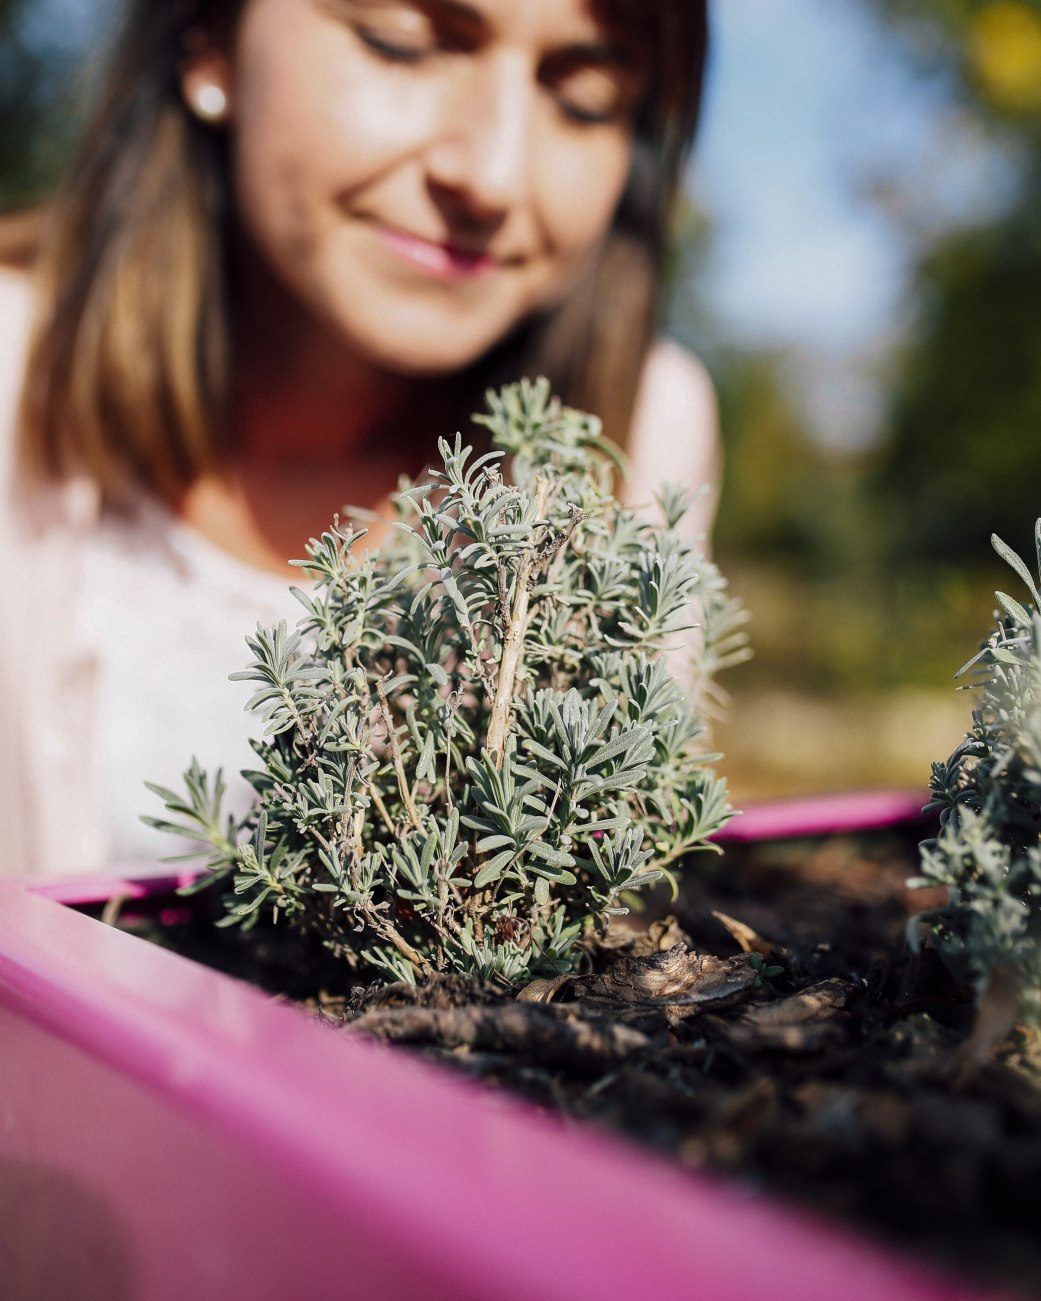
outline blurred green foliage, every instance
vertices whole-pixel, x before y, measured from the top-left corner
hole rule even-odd
[[[721,560],[752,612],[757,662],[742,672],[748,685],[836,695],[913,686],[947,689],[953,672],[974,648],[999,575],[988,541],[996,531],[1018,549],[1028,551],[1041,496],[1041,221],[1041,4],[1004,0],[861,0],[915,69],[944,90],[944,99],[983,148],[1000,149],[1015,174],[1003,206],[994,204],[980,225],[928,224],[902,232],[912,241],[909,328],[888,362],[886,400],[878,443],[869,453],[839,458],[813,443],[797,401],[788,396],[783,356],[724,353],[714,359],[727,447],[727,474],[716,539]],[[898,188],[917,184],[914,175],[885,178]]]
[[[1041,460],[1037,451],[1041,426],[1041,231],[1035,210],[1020,209],[994,226],[954,233],[924,252],[915,277],[921,319],[905,349],[894,381],[888,437],[870,487],[876,510],[891,513],[894,524],[886,551],[890,562],[909,554],[919,562],[962,561],[971,565],[986,556],[990,534],[996,531],[1021,550],[1029,549],[1033,520],[1041,509]],[[1030,206],[1041,201],[1041,185],[1030,184]]]
[[[929,558],[900,543],[899,504],[878,485],[887,463],[877,455],[843,456],[823,450],[808,434],[798,404],[787,388],[781,355],[736,353],[720,357],[714,366],[726,439],[726,472],[715,546],[735,588],[751,611],[755,660],[737,673],[747,688],[773,688],[833,697],[911,686],[947,689],[954,671],[974,647],[982,615],[990,608],[995,571],[989,546],[978,548],[969,567],[953,558]]]
[[[890,564],[910,555],[918,562],[978,564],[987,553],[989,535],[996,531],[1018,549],[1029,550],[1034,519],[1041,511],[1041,466],[1036,449],[1041,427],[1041,124],[1041,5],[1009,0],[864,0],[892,29],[924,73],[942,77],[950,98],[981,138],[1004,150],[1017,171],[1005,208],[982,225],[945,231],[919,249],[912,288],[918,318],[896,364],[885,443],[870,485],[872,508],[892,517],[885,557]]]
[[[78,101],[86,76],[86,54],[93,42],[83,29],[83,9],[74,22],[68,1],[46,3],[36,0],[0,0],[0,212],[37,204],[51,191],[64,165],[79,126]],[[103,26],[102,19],[111,7],[109,0],[99,0],[96,11],[90,14],[92,29]]]

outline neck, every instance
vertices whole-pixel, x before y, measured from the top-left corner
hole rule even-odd
[[[354,506],[371,530],[370,541],[379,540],[379,517],[389,518],[389,497],[403,474],[413,477],[421,473],[434,439],[451,407],[452,385],[405,378],[385,371],[352,354],[334,334],[308,315],[259,268],[251,265],[240,281],[250,288],[238,300],[233,387],[228,410],[230,458],[227,475],[199,480],[186,494],[178,510],[181,517],[216,544],[261,569],[300,575],[286,566],[289,558],[303,556],[306,542],[327,527],[335,515],[350,515]]]
[[[251,265],[240,269],[233,380],[229,413],[232,456],[237,465],[353,457],[377,436],[403,426],[424,384],[385,370],[352,352],[334,332],[304,310],[248,249],[239,254]]]

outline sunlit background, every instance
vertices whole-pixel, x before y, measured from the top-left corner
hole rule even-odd
[[[719,0],[715,7],[715,54],[704,131],[690,188],[688,247],[673,302],[674,329],[703,353],[721,391],[729,467],[715,546],[722,565],[752,610],[756,660],[732,674],[730,719],[719,730],[727,770],[739,795],[892,783],[925,785],[931,760],[943,759],[968,726],[970,702],[952,680],[987,628],[995,585],[1019,584],[994,558],[988,539],[994,530],[1031,557],[1033,520],[1041,511],[1041,152],[1041,6],[992,0]]]
[[[1041,135],[1041,4],[1007,0],[715,0],[713,54],[703,131],[678,228],[668,328],[704,356],[720,392],[728,474],[715,543],[716,554],[751,611],[756,658],[730,676],[731,705],[718,734],[737,799],[798,790],[927,783],[930,760],[944,758],[967,726],[969,701],[955,690],[953,673],[973,652],[989,621],[994,585],[1014,585],[989,550],[993,530],[1031,557],[1033,521],[1041,506]],[[77,104],[113,11],[111,0],[0,0],[0,206],[13,210],[46,196],[77,128]]]

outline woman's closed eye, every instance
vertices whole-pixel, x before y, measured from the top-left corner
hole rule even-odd
[[[565,116],[577,123],[593,125],[614,123],[631,111],[637,99],[638,79],[624,66],[612,60],[587,61],[579,57],[565,55],[547,61],[540,73],[540,81],[552,92]]]
[[[323,0],[345,18],[361,45],[376,58],[389,63],[418,64],[440,55],[478,52],[492,37],[489,26],[474,8],[451,0]],[[538,63],[537,82],[550,96],[565,119],[575,125],[611,125],[629,116],[643,89],[644,77],[614,45],[596,43],[572,46],[545,54]]]
[[[344,6],[355,34],[364,46],[378,57],[391,62],[415,63],[438,53],[464,51],[474,47],[475,33],[469,30],[470,25],[459,19],[452,20],[451,10],[436,11],[434,6],[402,0],[348,0]]]
[[[374,25],[359,23],[355,25],[356,33],[363,44],[380,58],[394,62],[415,63],[438,51],[440,47],[434,33],[429,30],[429,24],[386,23]]]

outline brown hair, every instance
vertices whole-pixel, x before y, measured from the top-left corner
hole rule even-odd
[[[39,259],[40,305],[23,394],[21,461],[37,477],[59,480],[75,470],[87,472],[108,496],[119,497],[130,480],[172,503],[200,474],[222,469],[228,456],[222,432],[231,347],[227,282],[226,166],[222,136],[198,122],[182,103],[180,71],[188,29],[230,33],[245,0],[197,0],[193,7],[140,0],[132,5],[113,54],[103,94],[62,194],[56,200]],[[598,11],[650,54],[649,90],[637,113],[633,167],[626,190],[594,267],[563,303],[522,326],[463,377],[466,413],[485,386],[525,374],[546,374],[566,402],[604,414],[606,432],[620,442],[628,429],[642,365],[655,328],[668,221],[681,169],[696,128],[707,42],[705,0],[596,0]]]

